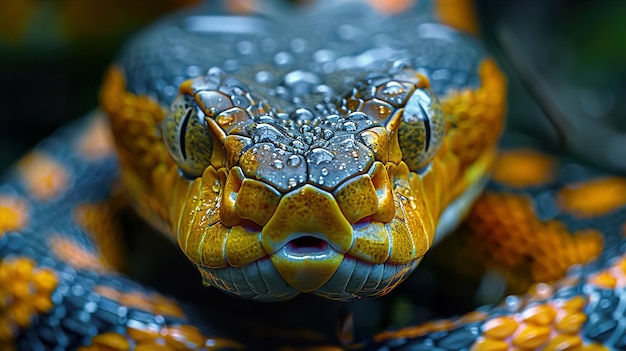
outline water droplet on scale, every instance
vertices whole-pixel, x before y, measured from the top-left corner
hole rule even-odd
[[[287,165],[290,167],[297,167],[301,164],[301,160],[299,156],[295,155],[291,155],[288,159],[287,161]]]
[[[274,168],[279,170],[283,168],[284,166],[284,164],[282,160],[281,160],[278,159],[273,161],[272,165]]]
[[[396,82],[388,82],[385,86],[382,91],[383,94],[390,96],[396,96],[400,94],[404,93],[405,89],[402,85]]]
[[[344,130],[350,132],[356,131],[356,125],[354,122],[348,121],[349,122],[344,122],[343,127]]]
[[[289,178],[288,183],[288,187],[291,188],[296,187],[297,185],[297,181],[296,179],[292,177],[293,178]]]

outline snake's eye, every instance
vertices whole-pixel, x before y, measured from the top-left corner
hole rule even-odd
[[[400,147],[402,151],[403,159],[410,170],[418,172],[424,169],[430,162],[439,149],[445,134],[445,120],[441,106],[437,98],[427,89],[416,89],[405,105],[402,116],[402,120],[398,129],[398,138]]]
[[[173,103],[166,117],[162,127],[162,132],[163,138],[170,155],[185,176],[192,178],[201,176],[205,169],[209,166],[213,148],[213,141],[208,129],[202,112],[199,113],[193,98],[187,95],[180,95]]]

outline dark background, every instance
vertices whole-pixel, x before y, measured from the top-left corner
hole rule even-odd
[[[41,139],[65,123],[82,115],[97,106],[98,89],[104,71],[125,39],[132,33],[161,14],[193,2],[189,0],[127,1],[31,0],[20,1],[0,0],[0,171],[4,169]],[[540,93],[557,102],[569,121],[564,125],[571,151],[609,168],[626,170],[626,100],[626,1],[559,0],[553,1],[529,0],[502,1],[492,0],[477,0],[477,6],[483,27],[483,36],[493,52],[499,54],[492,39],[506,37],[507,46],[524,62],[529,64],[545,82]],[[500,57],[501,64],[510,76],[510,105],[509,128],[538,138],[541,147],[552,151],[559,141],[545,116],[512,73],[507,58]]]
[[[545,151],[574,153],[582,160],[626,174],[626,20],[626,1],[540,0],[477,0],[477,7],[482,23],[482,31],[486,42],[510,78],[508,130],[512,134],[504,140],[522,139]],[[186,0],[159,0],[150,2],[114,0],[85,1],[81,0],[0,0],[0,172],[6,168],[43,138],[61,126],[97,107],[99,86],[105,69],[128,36],[161,14],[191,2]],[[559,123],[567,136],[566,147],[559,147],[560,139],[540,106],[546,106],[522,86],[512,67],[521,67],[522,75],[535,77],[535,94],[558,106],[565,120]],[[462,312],[462,308],[473,308],[452,291],[453,298],[430,296],[447,303],[441,314]],[[184,279],[193,280],[200,290],[196,271],[189,268]],[[434,279],[428,271],[417,270],[423,280]],[[522,63],[510,64],[512,53]],[[423,318],[432,316],[424,311]],[[170,275],[182,275],[180,270]]]

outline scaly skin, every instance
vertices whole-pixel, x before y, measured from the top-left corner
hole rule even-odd
[[[106,77],[102,95],[102,109],[47,140],[9,172],[0,193],[0,349],[175,350],[259,348],[259,341],[243,326],[223,332],[218,306],[200,310],[201,300],[183,305],[119,273],[118,233],[113,216],[119,204],[119,177],[137,210],[172,239],[199,270],[205,283],[244,298],[273,301],[311,293],[328,299],[347,300],[387,294],[410,273],[437,238],[462,215],[481,188],[492,167],[504,116],[505,80],[474,39],[436,21],[436,15],[463,28],[429,2],[424,1],[393,16],[352,4],[299,17],[278,12],[275,18],[177,17],[140,35],[120,57]],[[626,220],[622,178],[601,179],[567,190],[572,180],[547,167],[544,178],[522,171],[502,172],[537,159],[524,156],[500,160],[490,191],[513,191],[516,195],[486,194],[470,217],[470,227],[507,233],[511,240],[485,241],[487,249],[501,248],[504,258],[544,249],[550,254],[533,257],[541,268],[543,257],[568,258],[559,262],[584,263],[600,255],[596,262],[574,269],[563,280],[536,286],[524,297],[509,297],[501,307],[480,309],[458,319],[432,322],[354,339],[341,334],[336,342],[309,333],[286,338],[300,346],[312,348],[485,350],[528,349],[620,349],[625,344],[621,292],[626,281],[622,244]],[[542,233],[542,247],[528,245],[530,233]],[[588,170],[577,181],[600,177],[598,171]],[[598,231],[571,236],[569,231],[590,227]],[[529,226],[509,228],[508,216]],[[280,335],[269,324],[259,334]],[[555,280],[562,270],[539,279]],[[535,203],[535,212],[527,209],[527,202]],[[113,129],[114,147],[106,127]],[[203,39],[190,32],[205,32]]]

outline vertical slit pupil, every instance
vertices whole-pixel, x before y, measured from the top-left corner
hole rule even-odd
[[[421,103],[418,104],[418,105],[421,112],[424,117],[423,120],[425,128],[426,138],[425,152],[426,150],[427,152],[430,146],[431,136],[431,132],[430,119],[427,113]]]
[[[181,153],[184,159],[187,159],[186,146],[186,135],[190,118],[192,111],[191,109],[187,109],[187,111],[184,117],[183,116],[183,120],[180,133],[180,147]]]

